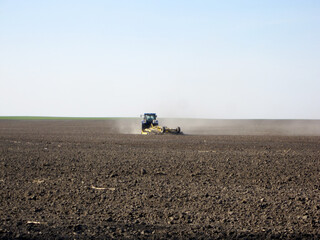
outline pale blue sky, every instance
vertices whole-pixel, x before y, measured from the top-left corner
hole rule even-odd
[[[164,117],[186,117],[213,118],[320,119],[320,1],[314,0],[228,1],[154,0],[74,1],[63,0],[47,1],[0,0],[0,116],[13,115],[107,117],[119,116],[134,117],[149,111],[155,112]]]

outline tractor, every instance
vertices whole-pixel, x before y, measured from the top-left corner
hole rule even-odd
[[[145,114],[140,116],[143,117],[142,124],[141,134],[146,134],[144,135],[151,134],[164,134],[169,133],[174,134],[178,134],[182,133],[180,127],[174,128],[168,128],[164,126],[159,126],[156,113],[143,113]]]

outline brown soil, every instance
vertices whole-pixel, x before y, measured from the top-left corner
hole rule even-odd
[[[245,239],[268,238],[320,238],[320,136],[225,136],[159,135],[149,136],[122,134],[117,133],[117,121],[17,121],[1,120],[0,128],[0,238],[5,239],[19,238],[24,239],[103,239],[107,238],[152,239],[173,238],[177,239],[196,238],[241,238]]]

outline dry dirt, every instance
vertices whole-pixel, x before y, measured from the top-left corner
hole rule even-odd
[[[320,136],[278,136],[168,135],[147,136],[118,133],[117,120],[45,121],[0,120],[0,239],[104,239],[108,238],[125,239],[157,239],[172,238],[176,239],[207,238],[219,239],[232,238],[255,239],[259,238],[320,239]]]

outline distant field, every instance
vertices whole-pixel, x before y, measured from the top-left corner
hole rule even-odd
[[[121,119],[123,118],[113,117],[57,117],[39,116],[0,116],[0,121],[1,119],[10,120],[83,120],[100,120],[117,119]]]
[[[268,135],[301,136],[320,136],[320,120],[292,120],[280,119],[276,120],[268,119],[207,119],[175,118],[159,118],[159,124],[165,126],[173,128],[180,127],[185,134],[194,135]],[[107,117],[58,117],[36,116],[2,116],[0,120],[5,121],[9,121],[12,126],[17,125],[17,129],[24,131],[26,129],[21,126],[33,124],[33,120],[36,120],[38,128],[42,125],[47,126],[48,121],[57,121],[56,123],[62,128],[66,128],[67,131],[69,127],[82,126],[86,128],[90,127],[95,128],[100,125],[100,130],[106,133],[140,134],[141,128],[141,119],[137,117],[135,118]]]

